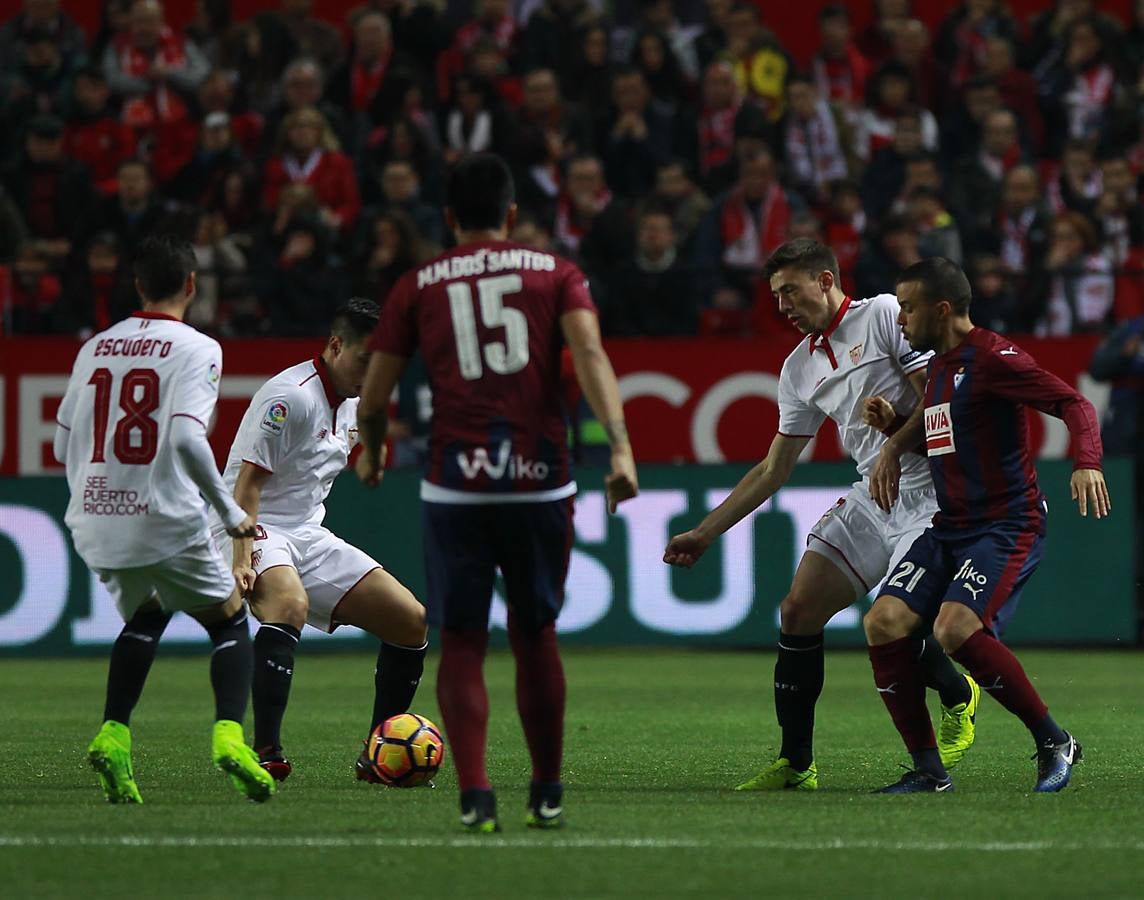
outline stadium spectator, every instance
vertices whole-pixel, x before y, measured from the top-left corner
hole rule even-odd
[[[890,61],[905,67],[909,74],[915,98],[920,105],[937,113],[943,111],[947,104],[947,89],[940,68],[935,59],[931,45],[929,30],[920,19],[910,18],[902,22],[894,35],[892,55]]]
[[[1051,210],[1056,213],[1068,210],[1074,210],[1092,216],[1101,190],[1101,174],[1092,145],[1087,140],[1071,139],[1065,143],[1059,164],[1050,164],[1044,167],[1049,176],[1045,187],[1046,198]]]
[[[602,288],[596,298],[600,313],[603,335],[617,337],[638,336],[655,337],[692,335],[696,333],[699,306],[691,272],[677,253],[675,236],[670,211],[649,203],[642,209],[637,218],[635,247],[633,255],[602,276],[597,282]]]
[[[637,68],[620,69],[614,74],[610,107],[595,131],[598,137],[597,151],[604,164],[607,183],[615,194],[627,197],[646,195],[654,186],[656,167],[671,158],[673,125],[672,120],[654,105],[643,73]]]
[[[702,86],[701,98],[697,119],[696,155],[697,169],[702,183],[714,170],[730,161],[734,150],[737,121],[745,108],[735,77],[734,69],[726,62],[720,61],[711,64],[705,71]]]
[[[386,210],[399,210],[411,219],[419,235],[432,244],[440,247],[445,238],[445,225],[439,208],[424,201],[421,195],[421,180],[416,170],[409,161],[402,159],[392,159],[382,167],[378,181],[379,195],[372,190],[367,195],[370,205]]]
[[[561,87],[569,84],[575,71],[579,34],[589,26],[602,20],[600,15],[587,0],[545,0],[528,19],[521,41],[521,67],[526,71],[542,68],[550,69],[558,78]]]
[[[293,112],[284,120],[276,154],[265,166],[262,202],[264,210],[276,209],[279,193],[285,184],[301,182],[311,186],[320,206],[320,219],[328,227],[348,234],[356,220],[361,206],[356,176],[351,162],[340,150],[340,145],[324,116],[317,109],[309,108]]]
[[[116,192],[116,174],[120,165],[135,155],[136,139],[134,131],[121,122],[110,106],[110,90],[102,71],[94,67],[85,67],[77,73],[74,85],[74,99],[72,111],[64,130],[64,152],[70,158],[86,165],[91,172],[94,187],[105,197]]]
[[[1144,247],[1144,209],[1141,205],[1137,179],[1125,158],[1120,156],[1113,156],[1100,161],[1101,192],[1096,204],[1095,212],[1103,243],[1114,265],[1118,267],[1125,267]]]
[[[858,184],[850,179],[833,183],[830,187],[830,204],[824,216],[823,238],[821,242],[833,250],[839,264],[842,288],[850,296],[856,296],[854,276],[866,229],[867,218],[861,202]]]
[[[866,82],[870,73],[870,64],[853,41],[850,11],[846,4],[832,3],[823,6],[819,14],[820,45],[811,62],[813,77],[818,89],[819,97],[827,102],[838,103],[848,115],[862,105],[866,94]]]
[[[37,116],[29,124],[25,138],[23,154],[3,171],[3,184],[23,215],[29,237],[39,255],[58,265],[71,251],[78,225],[87,214],[93,201],[89,172],[83,165],[65,156],[62,137],[63,123],[57,118],[50,116]]]
[[[1113,104],[1117,97],[1116,74],[1111,53],[1114,45],[1106,43],[1093,19],[1085,18],[1072,22],[1067,31],[1064,52],[1041,76],[1041,93],[1047,99],[1046,110],[1050,155],[1056,155],[1064,138],[1097,141],[1108,132]]]
[[[897,33],[911,16],[911,0],[874,0],[874,20],[863,30],[856,42],[859,50],[874,68],[889,60],[894,55],[894,44]]]
[[[347,284],[341,262],[332,252],[329,231],[317,216],[297,215],[292,218],[285,228],[280,239],[267,244],[254,264],[253,276],[257,294],[265,313],[262,326],[268,333],[283,336],[312,336],[320,333],[328,324],[337,304],[337,298],[344,296]]]
[[[745,96],[758,105],[765,112],[768,122],[777,123],[785,113],[785,89],[786,79],[791,68],[791,60],[776,36],[762,24],[759,7],[748,4],[742,4],[733,8],[730,17],[730,30],[726,55],[733,65],[736,81]]]
[[[1089,374],[1098,381],[1112,383],[1107,407],[1103,416],[1101,434],[1107,455],[1136,457],[1138,462],[1137,474],[1141,473],[1140,462],[1144,460],[1144,442],[1141,431],[1141,424],[1144,420],[1144,390],[1140,389],[1144,381],[1144,315],[1118,324],[1099,345],[1089,365]],[[1142,487],[1138,483],[1137,490],[1139,496]]]
[[[980,254],[974,257],[967,272],[972,286],[971,319],[983,327],[1002,333],[1010,333],[1019,330],[1021,323],[1019,301],[1011,287],[1011,280],[1006,274],[998,257],[987,254]]]
[[[81,27],[66,13],[61,11],[59,0],[24,0],[21,11],[0,28],[0,72],[7,70],[17,61],[24,58],[24,47],[29,35],[46,34],[50,36],[61,58],[78,62],[85,54],[87,47],[86,37]]]
[[[308,58],[298,58],[289,63],[281,75],[280,98],[268,111],[266,118],[264,154],[270,155],[281,136],[283,122],[292,113],[311,108],[317,109],[325,118],[340,142],[349,136],[348,113],[322,97],[325,90],[324,71],[316,61]]]
[[[986,76],[976,76],[963,86],[959,102],[951,104],[942,117],[941,142],[942,155],[947,165],[954,165],[957,160],[976,152],[980,148],[984,120],[991,112],[1002,108],[1001,92],[997,84]]]
[[[519,216],[515,225],[510,233],[510,239],[525,245],[533,249],[548,252],[554,252],[553,237],[551,232],[544,224],[533,217],[526,214]]]
[[[923,257],[942,256],[960,265],[962,260],[962,246],[957,226],[946,206],[940,190],[928,185],[916,185],[906,194],[906,213],[918,237],[918,252]]]
[[[201,211],[196,216],[192,241],[198,268],[196,303],[188,311],[186,320],[202,330],[213,331],[228,300],[235,296],[244,284],[247,267],[246,257],[238,245],[229,235],[226,220],[216,213]]]
[[[260,54],[265,57],[271,71],[280,74],[294,58],[305,57],[315,60],[325,73],[333,71],[342,60],[344,49],[340,35],[334,26],[311,15],[313,0],[280,0],[279,10],[265,10],[256,14],[254,21],[259,36]]]
[[[961,221],[970,242],[980,244],[987,240],[987,232],[992,228],[996,209],[1000,201],[1004,174],[1024,160],[1018,139],[1019,131],[1016,117],[1010,110],[995,110],[985,118],[981,147],[978,152],[957,160],[950,183],[950,197],[951,207]]]
[[[90,238],[82,252],[76,255],[64,271],[61,296],[52,323],[52,331],[85,339],[119,321],[138,308],[139,303],[129,266],[125,264],[119,239],[112,232],[98,232]]]
[[[598,23],[589,26],[583,31],[573,69],[573,74],[565,94],[567,99],[588,110],[602,110],[611,100],[613,67],[609,54],[610,32],[603,24]]]
[[[439,253],[440,248],[422,237],[411,217],[400,208],[390,207],[364,217],[352,273],[353,295],[373,298],[383,306],[386,296],[401,276]]]
[[[20,246],[27,240],[27,230],[20,210],[2,183],[0,183],[0,267],[11,262]]]
[[[673,230],[679,249],[688,251],[695,231],[711,206],[711,200],[692,180],[685,164],[680,159],[673,159],[661,164],[656,171],[655,187],[648,201],[669,212],[673,220]]]
[[[232,135],[246,157],[252,161],[257,159],[263,144],[266,122],[264,116],[255,110],[246,107],[242,93],[242,85],[235,72],[215,67],[200,85],[196,97],[196,117],[201,120],[215,112],[225,113],[229,118]]]
[[[570,259],[582,261],[588,273],[602,271],[627,252],[631,243],[626,220],[626,212],[606,184],[602,162],[597,157],[582,155],[569,160],[561,189],[556,201],[553,232],[556,249]]]
[[[987,42],[990,38],[1016,39],[1019,27],[1001,0],[966,0],[950,13],[940,25],[934,43],[935,53],[945,72],[950,89],[957,90],[971,78],[981,73],[985,62]]]
[[[512,68],[516,57],[520,35],[517,23],[511,13],[509,0],[478,0],[475,5],[473,18],[458,27],[448,49],[439,55],[436,67],[436,74],[439,99],[448,99],[450,89],[455,79],[465,71],[466,60],[479,41],[489,41],[495,46],[506,70]]]
[[[169,211],[161,195],[157,192],[153,175],[145,163],[139,160],[129,160],[121,164],[117,172],[117,194],[102,199],[96,206],[85,230],[86,237],[101,232],[109,232],[115,235],[125,255],[131,258],[142,239],[159,232],[168,220]]]
[[[455,80],[452,95],[452,104],[445,113],[443,124],[443,161],[450,166],[469,153],[490,151],[504,139],[505,124],[498,102],[487,84],[467,74],[462,74]]]
[[[858,296],[867,297],[882,293],[894,293],[897,278],[903,271],[921,259],[918,233],[905,215],[892,214],[882,220],[872,238],[867,241],[855,266],[855,280]]]
[[[406,116],[399,116],[386,128],[381,130],[379,142],[370,150],[365,167],[366,177],[372,172],[381,172],[389,162],[401,161],[409,164],[419,177],[421,198],[427,203],[438,204],[443,176],[441,156],[428,141],[423,131],[414,120]]]
[[[770,297],[769,285],[761,280],[762,267],[769,254],[785,240],[791,211],[790,202],[776,175],[775,161],[768,150],[761,147],[742,161],[739,181],[732,190],[718,198],[700,226],[695,238],[694,265],[702,297],[712,306],[725,309],[748,308],[754,304],[757,292],[764,294],[768,302]]]
[[[895,118],[892,142],[874,153],[862,176],[861,187],[863,206],[869,216],[877,218],[884,214],[892,205],[905,181],[907,161],[923,152],[922,120],[916,110],[906,108]]]
[[[1077,212],[1070,211],[1058,214],[1052,223],[1050,241],[1042,275],[1041,290],[1034,294],[1034,304],[1029,312],[1033,333],[1039,336],[1060,336],[1082,333],[1102,332],[1112,324],[1115,282],[1109,260],[1101,251],[1095,228],[1087,217]]]
[[[676,14],[675,4],[670,0],[639,0],[639,16],[634,28],[617,29],[613,42],[615,56],[637,66],[643,71],[658,101],[670,95],[664,93],[668,85],[660,83],[646,65],[646,50],[640,47],[649,35],[657,35],[657,45],[664,51],[658,71],[671,72],[671,79],[679,89],[698,82],[700,70],[695,41],[701,29],[697,26],[681,23]]]
[[[18,335],[50,334],[61,294],[60,280],[53,272],[52,260],[32,243],[26,243],[17,250],[12,266],[4,333]]]
[[[1094,25],[1101,41],[1106,46],[1114,46],[1122,30],[1122,25],[1115,17],[1097,11],[1094,0],[1053,0],[1052,7],[1030,18],[1029,28],[1030,34],[1020,58],[1022,67],[1033,72],[1038,79],[1067,55],[1070,28],[1080,20],[1088,20]]]
[[[1044,124],[1036,82],[1030,74],[1016,66],[1013,40],[998,35],[989,37],[985,40],[984,55],[981,71],[984,76],[997,84],[1002,105],[1013,112],[1022,125],[1022,139],[1027,150],[1035,155],[1040,155],[1044,142]]]
[[[1040,196],[1040,183],[1036,172],[1030,165],[1018,164],[1005,174],[994,228],[986,234],[979,235],[978,251],[995,253],[999,258],[1006,275],[1014,279],[1018,297],[1025,294],[1031,281],[1037,280],[1049,240],[1050,212]]]
[[[655,31],[647,31],[639,34],[629,63],[642,73],[651,93],[651,102],[660,114],[666,117],[674,117],[682,104],[686,104],[693,94],[694,81],[690,80],[680,66],[672,51],[666,35]]]
[[[784,154],[789,185],[812,206],[823,207],[829,199],[829,183],[848,178],[857,173],[859,163],[854,148],[854,137],[844,112],[839,106],[822,98],[814,80],[804,75],[794,75],[788,82],[788,111],[784,124]]]
[[[40,114],[64,115],[71,93],[75,67],[81,60],[62,56],[53,34],[45,29],[32,29],[23,34],[19,64],[5,77],[0,78],[0,96],[4,97],[2,122],[8,133],[18,138],[31,118]]]
[[[736,0],[705,0],[706,20],[701,32],[697,36],[694,43],[697,60],[701,72],[706,72],[711,63],[723,56],[726,50],[728,32],[731,26],[730,15]]]
[[[914,104],[909,70],[901,63],[889,62],[875,72],[868,84],[868,106],[860,115],[858,125],[861,135],[858,145],[858,153],[862,159],[872,159],[876,153],[894,142],[899,117],[909,110],[917,117],[921,130],[921,142],[924,149],[934,152],[939,146],[939,133],[936,119],[929,111]]]
[[[221,184],[232,171],[253,170],[233,137],[230,117],[224,112],[211,112],[204,120],[190,158],[165,187],[165,194],[179,202],[198,206],[207,204],[210,198],[217,195]]]

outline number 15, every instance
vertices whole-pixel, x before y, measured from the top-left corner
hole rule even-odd
[[[517,293],[523,288],[520,274],[507,274],[480,279],[476,283],[482,322],[486,328],[504,327],[505,341],[490,341],[483,346],[483,360],[490,370],[501,375],[513,374],[524,368],[529,362],[528,325],[526,316],[519,310],[503,305],[504,296]],[[482,352],[479,344],[471,289],[466,282],[452,282],[447,287],[461,376],[467,380],[477,380],[483,376]]]

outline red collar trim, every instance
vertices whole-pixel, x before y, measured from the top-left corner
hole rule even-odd
[[[182,322],[183,320],[169,314],[159,312],[139,310],[131,313],[131,317],[143,318],[144,319],[166,320]]]
[[[318,376],[322,384],[326,397],[332,409],[336,410],[340,405],[342,401],[338,395],[331,380],[326,363],[322,357],[319,355],[312,360]]]
[[[850,296],[845,297],[833,319],[823,331],[811,335],[807,350],[812,354],[819,349],[825,350],[833,368],[838,369],[837,362],[829,338],[837,328],[852,302]]]

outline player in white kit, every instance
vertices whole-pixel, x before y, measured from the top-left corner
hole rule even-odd
[[[922,445],[921,405],[929,356],[912,350],[897,328],[898,303],[890,294],[854,301],[840,289],[837,259],[828,247],[804,238],[779,246],[763,268],[781,310],[806,337],[786,359],[779,378],[779,427],[765,459],[746,475],[727,498],[695,528],[672,538],[663,554],[665,563],[691,568],[715,538],[755,510],[787,482],[800,454],[828,416],[836,422],[843,446],[856,463],[862,480],[822,516],[807,538],[807,546],[788,594],[780,604],[781,630],[774,682],[776,711],[783,742],[777,759],[737,790],[817,789],[818,773],[813,754],[814,709],[824,681],[823,632],[828,619],[868,593],[885,578],[907,577],[892,570],[938,509]],[[940,692],[943,710],[939,748],[947,766],[960,760],[972,742],[979,687],[957,671],[934,640],[919,639],[919,651],[929,684]],[[863,414],[867,398],[882,396],[892,403],[899,416],[885,434],[868,427]]]
[[[242,728],[252,676],[252,652],[245,610],[230,569],[211,541],[202,493],[232,535],[254,534],[254,521],[230,497],[216,467],[206,436],[217,400],[222,361],[220,344],[181,321],[196,292],[194,250],[188,242],[172,238],[149,238],[141,245],[135,264],[135,284],[144,309],[88,340],[78,353],[58,415],[54,446],[56,458],[65,465],[70,494],[66,517],[78,554],[105,583],[126,623],[112,650],[103,725],[88,750],[108,802],[142,803],[131,765],[130,715],[140,696],[158,641],[173,611],[186,611],[205,627],[212,641],[211,680],[216,702],[212,757],[245,796],[262,802],[273,794],[274,784],[244,740]]]
[[[233,569],[261,626],[254,639],[255,674],[253,683],[254,745],[264,768],[281,781],[293,768],[283,754],[280,733],[292,680],[295,650],[305,623],[330,633],[341,624],[354,625],[382,639],[374,677],[375,693],[370,729],[409,708],[422,674],[427,634],[424,608],[407,588],[366,553],[324,528],[325,500],[337,475],[345,469],[357,444],[357,398],[370,356],[364,344],[377,322],[380,308],[369,300],[353,299],[335,314],[327,344],[319,356],[280,372],[257,391],[242,419],[227,460],[223,479],[240,506],[258,521],[254,538],[228,539],[222,522],[216,516],[211,527],[219,549],[233,556]],[[355,771],[362,780],[374,780],[373,769],[360,759]]]

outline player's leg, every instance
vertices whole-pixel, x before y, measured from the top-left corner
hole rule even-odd
[[[1014,603],[1042,557],[1042,537],[1033,533],[1000,529],[986,534],[960,552],[958,571],[934,624],[934,634],[953,658],[971,672],[981,687],[1027,727],[1035,742],[1038,761],[1037,792],[1055,792],[1068,784],[1073,764],[1081,759],[1081,745],[1056,723],[1015,655],[991,633],[994,619],[1005,604]]]
[[[883,789],[886,794],[952,790],[952,784],[941,760],[933,727],[925,700],[925,674],[920,663],[917,635],[932,615],[929,611],[937,606],[946,583],[944,576],[944,549],[928,530],[912,546],[884,586],[881,594],[863,620],[876,687],[913,761],[914,769],[895,784]]]
[[[250,599],[250,611],[261,624],[253,640],[252,702],[254,722],[254,748],[264,768],[278,781],[286,780],[293,767],[282,752],[281,728],[289,698],[295,666],[295,655],[308,611],[308,598],[294,565],[282,561],[286,552],[284,546],[281,553],[264,551]]]
[[[486,750],[489,707],[483,672],[488,639],[488,620],[495,574],[495,561],[487,525],[488,507],[422,502],[422,508],[429,622],[440,627],[441,653],[437,677],[437,698],[459,782],[462,824],[470,830],[483,833],[499,830],[494,793],[487,775]]]
[[[332,616],[334,626],[346,624],[355,626],[379,638],[381,643],[374,673],[375,693],[369,732],[389,718],[409,710],[422,676],[427,645],[426,610],[410,590],[363,552],[335,538],[343,546],[321,566],[332,569],[347,581],[353,579],[353,585],[334,605]],[[321,603],[321,590],[315,589],[313,593],[319,598],[312,604],[315,615]]]
[[[99,731],[88,747],[88,763],[96,770],[107,802],[141,803],[142,799],[134,778],[131,751],[130,717],[140,697],[161,637],[172,616],[158,604],[145,573],[137,570],[104,574],[103,579],[118,607],[127,620],[113,647],[109,665],[103,722]]]
[[[813,751],[814,711],[824,683],[824,627],[831,617],[854,602],[866,590],[856,575],[848,569],[840,554],[827,544],[812,538],[795,574],[790,590],[780,605],[780,636],[774,672],[774,699],[777,719],[782,732],[782,743],[777,759],[752,778],[737,786],[736,790],[818,789],[818,780]]]
[[[516,669],[515,689],[518,710],[532,762],[529,803],[526,818],[529,827],[552,828],[563,826],[563,787],[561,777],[566,691],[566,681],[556,639],[556,619],[562,606],[573,535],[573,502],[571,498],[547,503],[506,505],[498,510],[499,564],[504,577],[508,609],[508,634]]]

